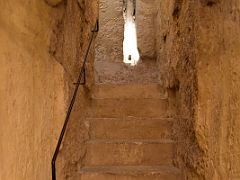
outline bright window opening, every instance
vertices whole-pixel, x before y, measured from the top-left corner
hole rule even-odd
[[[132,66],[133,66],[137,65],[138,61],[139,61],[140,57],[137,44],[137,35],[135,19],[135,9],[136,7],[135,0],[125,0],[124,3],[124,18],[125,22],[124,29],[124,34],[123,49],[124,63],[128,64]]]

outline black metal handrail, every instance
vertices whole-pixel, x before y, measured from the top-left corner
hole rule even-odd
[[[79,86],[85,84],[85,76],[86,64],[92,43],[94,38],[94,34],[98,32],[99,30],[99,21],[97,20],[94,28],[92,31],[91,37],[89,42],[87,51],[81,68],[80,71],[78,78],[77,83],[75,83],[76,86],[67,112],[63,127],[60,134],[56,148],[54,154],[52,158],[51,164],[52,168],[52,180],[56,180],[56,162],[63,139],[70,117],[78,92]],[[82,83],[81,84],[82,78],[84,78],[84,82]]]

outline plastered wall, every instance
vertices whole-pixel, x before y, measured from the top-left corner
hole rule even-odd
[[[49,39],[51,32],[51,27],[53,12],[49,6],[43,1],[25,1],[18,0],[14,1],[0,1],[0,6],[2,9],[0,13],[0,77],[1,81],[0,86],[0,164],[0,180],[25,180],[50,179],[51,170],[50,167],[50,161],[53,150],[55,146],[60,127],[63,121],[66,106],[65,101],[65,91],[68,91],[65,85],[64,70],[48,53]]]
[[[0,125],[0,180],[51,180],[51,159],[62,127],[70,97],[72,96],[73,84],[76,80],[81,63],[85,54],[90,32],[94,25],[97,15],[97,1],[71,0],[66,1],[56,0],[36,1],[38,0],[20,0],[6,1],[0,0],[0,6],[2,9],[0,13]],[[71,149],[73,146],[67,146],[64,141],[57,163],[57,169],[58,179],[65,179],[67,175],[68,169],[72,166],[67,162],[72,161],[65,152],[65,146]],[[82,94],[88,91],[93,81],[92,69],[93,55],[91,51],[89,58],[87,79],[88,81],[87,86],[80,91],[78,99],[87,96]],[[74,114],[79,114],[79,112],[84,110],[84,99],[81,105],[74,109]],[[75,120],[80,120],[80,118],[75,118]]]

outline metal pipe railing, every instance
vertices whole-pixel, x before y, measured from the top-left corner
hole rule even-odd
[[[94,34],[98,32],[99,30],[99,21],[97,20],[94,28],[92,31],[91,37],[88,46],[87,51],[85,55],[83,63],[80,70],[78,78],[77,83],[75,83],[76,86],[67,112],[63,127],[60,134],[56,148],[54,154],[52,158],[51,164],[52,170],[52,180],[56,180],[56,161],[59,153],[60,147],[62,143],[65,133],[70,117],[78,92],[79,86],[85,84],[85,75],[86,65],[91,46],[92,43],[94,38]],[[82,79],[83,77],[84,79],[84,83],[81,83]]]

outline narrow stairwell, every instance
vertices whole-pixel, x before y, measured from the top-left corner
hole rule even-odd
[[[81,169],[79,175],[81,180],[180,180],[182,179],[180,170],[174,167],[173,163],[175,143],[172,139],[172,131],[173,119],[172,112],[169,107],[168,94],[157,84],[148,84],[144,85],[134,84],[100,84],[95,86],[92,95],[91,109],[85,123],[89,126],[90,139],[87,143],[87,152]]]

